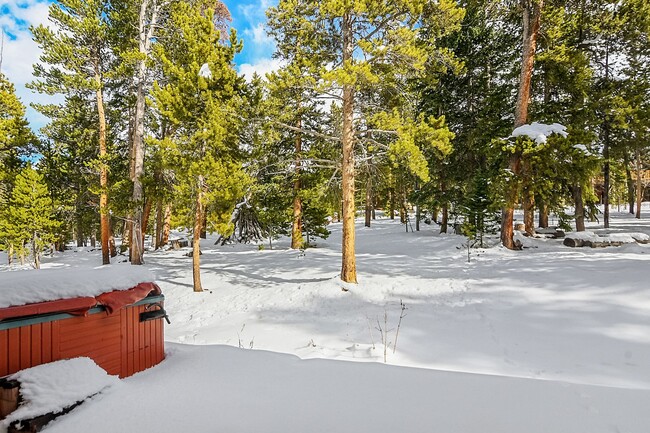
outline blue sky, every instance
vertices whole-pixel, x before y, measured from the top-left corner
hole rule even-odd
[[[47,10],[51,0],[0,0],[0,27],[5,31],[5,42],[2,66],[2,72],[15,84],[17,93],[25,105],[33,102],[44,103],[52,100],[49,96],[35,94],[26,88],[25,84],[32,80],[32,65],[38,61],[39,49],[31,38],[30,25],[47,24]],[[274,48],[273,41],[267,37],[264,25],[266,20],[265,12],[268,7],[277,4],[277,0],[223,0],[230,11],[233,18],[232,25],[237,31],[240,39],[244,40],[244,49],[235,59],[240,72],[248,76],[255,72],[263,74],[278,67],[278,61],[271,59]],[[37,130],[46,124],[47,119],[28,107],[27,116],[33,129]]]

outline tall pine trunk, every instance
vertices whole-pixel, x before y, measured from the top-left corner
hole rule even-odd
[[[544,202],[540,202],[538,206],[539,216],[538,220],[538,224],[540,228],[548,228],[549,224],[548,211],[548,207]]]
[[[193,234],[193,250],[192,254],[193,262],[193,288],[194,292],[201,292],[203,291],[200,274],[200,233],[202,225],[203,213],[202,193],[203,189],[203,176],[199,176],[198,179],[195,206],[195,210]]]
[[[603,196],[604,213],[603,218],[604,224],[604,228],[609,228],[610,212],[609,208],[610,200],[610,182],[611,184],[610,175],[611,177],[610,168],[610,123],[608,114],[605,114],[603,125],[603,156],[604,162],[603,175],[604,179]],[[610,67],[609,62],[609,41],[606,42],[605,61],[605,82],[607,86],[609,83],[609,71]]]
[[[164,222],[161,240],[161,247],[168,243],[171,225],[171,217],[172,207],[171,203],[168,203],[165,208],[164,217]]]
[[[163,214],[163,202],[162,198],[158,198],[156,204],[156,213],[155,228],[154,241],[155,239],[154,249],[159,249],[162,245],[162,236]]]
[[[110,226],[108,207],[108,170],[106,161],[107,155],[106,130],[106,119],[105,115],[103,97],[101,77],[99,71],[99,65],[96,64],[95,82],[97,86],[96,95],[97,108],[99,120],[99,147],[100,169],[100,226],[101,238],[102,260],[102,265],[110,264],[110,252],[109,248]]]
[[[644,190],[642,177],[643,173],[642,168],[641,153],[638,148],[636,151],[636,210],[635,219],[641,219],[641,208],[643,197]]]
[[[141,242],[143,246],[149,221],[153,204],[153,201],[149,196],[145,201],[143,212],[142,221],[142,229]]]
[[[134,157],[132,178],[133,184],[132,202],[134,207],[130,253],[132,265],[140,265],[144,263],[143,255],[144,251],[143,242],[143,215],[143,199],[144,193],[141,178],[144,173],[144,162],[145,148],[144,144],[145,84],[147,70],[146,59],[149,55],[150,47],[157,21],[158,6],[156,1],[142,0],[140,7],[138,35],[139,41],[139,52],[141,56],[137,63],[137,83],[133,138],[132,148]],[[151,3],[152,11],[148,21],[148,10]]]
[[[303,247],[302,226],[302,203],[300,193],[301,195],[301,169],[302,137],[300,132],[296,132],[295,143],[295,152],[294,156],[295,160],[295,169],[293,187],[293,211],[291,245],[291,249],[299,249]],[[302,126],[302,119],[298,117],[297,124],[298,131]]]
[[[368,177],[366,182],[365,213],[365,227],[371,227],[372,211],[372,183],[370,173],[368,173]]]
[[[578,184],[576,184],[573,189],[574,200],[575,208],[575,214],[576,232],[585,231],[585,214],[583,196],[582,191],[582,187]]]
[[[40,269],[40,255],[38,251],[37,250],[37,234],[33,232],[32,243],[31,242],[32,250],[32,255],[33,253],[34,263],[35,269]]]
[[[535,205],[534,195],[529,186],[528,188],[524,188],[523,193],[522,201],[524,213],[524,223],[526,232],[529,236],[533,236],[535,233],[534,215]]]
[[[353,116],[354,112],[354,90],[351,84],[344,84],[343,90],[342,161],[342,184],[343,206],[342,249],[342,260],[341,277],[342,281],[350,283],[357,283],[355,249],[355,177]],[[343,35],[343,59],[344,67],[352,61],[353,55],[353,39],[352,18],[349,13],[345,13],[343,17],[342,29]]]
[[[537,37],[539,32],[543,0],[522,0],[523,14],[523,38],[522,59],[519,84],[515,112],[515,128],[527,123],[528,109],[530,98],[530,86],[534,63]],[[502,211],[501,236],[502,244],[509,249],[516,249],[513,237],[514,207],[518,194],[518,187],[517,182],[513,180],[506,195],[506,205]],[[509,159],[509,168],[515,177],[520,174],[522,155],[516,151]]]
[[[632,177],[630,167],[631,162],[629,157],[628,152],[623,152],[624,163],[626,179],[627,192],[627,196],[629,208],[629,213],[634,215],[635,195],[635,183]]]

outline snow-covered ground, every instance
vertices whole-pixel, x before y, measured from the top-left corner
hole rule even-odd
[[[47,428],[52,432],[137,432],[333,432],[548,433],[650,432],[650,245],[631,244],[605,248],[568,248],[559,240],[526,239],[527,249],[517,252],[497,247],[473,250],[468,264],[464,237],[437,234],[437,227],[423,225],[422,231],[408,234],[398,222],[381,218],[370,229],[357,225],[357,258],[359,285],[343,287],[337,276],[340,265],[340,224],[331,224],[332,236],[304,252],[286,250],[287,241],[274,242],[274,249],[259,250],[255,245],[213,246],[214,238],[202,242],[203,293],[192,293],[191,262],[183,250],[148,253],[144,259],[163,290],[172,323],[166,327],[168,358],[160,365],[123,381],[122,385],[94,398]],[[650,220],[614,212],[611,230],[592,224],[587,228],[597,234],[650,233]],[[43,267],[90,267],[99,263],[98,252],[78,251],[43,260]],[[387,329],[388,346],[386,366],[380,328]],[[402,301],[406,308],[397,334]]]

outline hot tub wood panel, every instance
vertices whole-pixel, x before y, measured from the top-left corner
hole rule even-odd
[[[110,374],[126,377],[157,364],[164,359],[164,326],[161,319],[143,322],[139,321],[140,314],[146,310],[147,302],[124,308],[109,317],[103,312],[76,317],[69,317],[7,329],[0,330],[0,377],[10,374],[25,368],[56,360],[82,356],[90,357]]]

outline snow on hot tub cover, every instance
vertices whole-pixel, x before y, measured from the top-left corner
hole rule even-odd
[[[91,269],[70,268],[51,270],[5,272],[0,280],[0,320],[31,315],[59,312],[83,315],[91,308],[97,305],[104,305],[109,314],[142,299],[152,292],[159,294],[161,290],[153,283],[154,277],[147,269],[140,266],[111,266]]]

